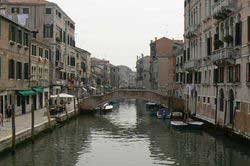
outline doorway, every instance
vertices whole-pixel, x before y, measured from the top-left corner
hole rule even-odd
[[[230,90],[229,93],[229,124],[233,124],[234,118],[234,101],[235,99],[233,90]]]

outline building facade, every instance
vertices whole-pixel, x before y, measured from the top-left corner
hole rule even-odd
[[[184,35],[185,39],[184,54],[182,58],[183,69],[181,81],[186,87],[183,91],[183,95],[187,101],[187,109],[198,117],[208,121],[230,129],[243,135],[250,136],[250,125],[249,121],[250,103],[250,90],[249,86],[250,76],[250,60],[249,56],[250,48],[250,8],[248,0],[219,0],[215,1],[209,0],[186,0],[184,4],[185,8],[185,31]]]
[[[175,70],[176,64],[175,60],[176,60],[174,53],[174,50],[182,47],[182,41],[171,39],[165,38],[167,37],[163,37],[159,39],[156,38],[155,41],[151,41],[150,46],[150,75],[151,89],[163,91],[167,92],[173,90],[175,85],[176,80],[175,77],[176,73]]]
[[[33,31],[37,31],[36,38],[50,45],[51,52],[50,63],[51,61],[50,74],[50,83],[52,86],[52,93],[56,93],[59,91],[65,91],[72,90],[72,84],[76,83],[75,79],[77,73],[75,61],[76,61],[75,40],[75,23],[57,4],[53,3],[43,0],[4,0],[1,4],[1,12],[4,13],[14,21],[32,30]]]
[[[34,37],[34,32],[11,20],[4,15],[0,15],[0,83],[0,111],[6,118],[6,111],[8,107],[15,109],[15,114],[24,114],[32,109],[40,109],[45,106],[45,101],[48,100],[49,92],[49,85],[46,79],[48,79],[49,61],[48,59],[50,50],[48,46],[45,44],[36,40]],[[31,54],[35,52],[39,53],[40,57],[33,54]],[[37,45],[36,50],[32,46]]]
[[[136,68],[136,86],[137,88],[150,89],[151,85],[150,84],[150,56],[146,56],[142,55],[141,57],[137,57]]]

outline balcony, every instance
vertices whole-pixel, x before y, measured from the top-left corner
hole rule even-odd
[[[229,16],[232,12],[236,10],[236,1],[234,0],[218,0],[216,1],[215,1],[212,7],[213,18],[217,20],[223,20]]]
[[[59,61],[56,61],[55,64],[56,69],[60,70],[64,68],[64,63]]]
[[[214,51],[211,57],[211,61],[216,64],[224,63],[225,62],[231,64],[235,64],[235,60],[238,54],[237,53],[233,48],[222,48],[222,49]]]
[[[185,61],[183,68],[186,70],[195,70],[199,68],[200,66],[200,62],[197,60],[191,60],[186,62]]]

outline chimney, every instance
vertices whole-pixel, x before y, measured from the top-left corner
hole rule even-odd
[[[153,42],[153,40],[151,40],[151,45]]]
[[[155,41],[157,41],[157,37],[155,37]]]

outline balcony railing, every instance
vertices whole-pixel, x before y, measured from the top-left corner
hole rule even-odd
[[[236,9],[236,1],[234,0],[218,0],[213,4],[212,9],[212,13],[214,18],[219,20],[223,20],[228,17],[228,15]]]
[[[200,67],[200,63],[196,60],[192,60],[185,62],[183,68],[186,70],[194,70]]]
[[[56,61],[55,64],[56,69],[60,69],[59,70],[64,68],[64,63],[59,61]]]
[[[230,61],[234,61],[237,56],[237,55],[236,51],[232,48],[225,48],[218,50],[214,51],[211,57],[211,61],[214,62],[216,62],[228,60],[230,63]]]

